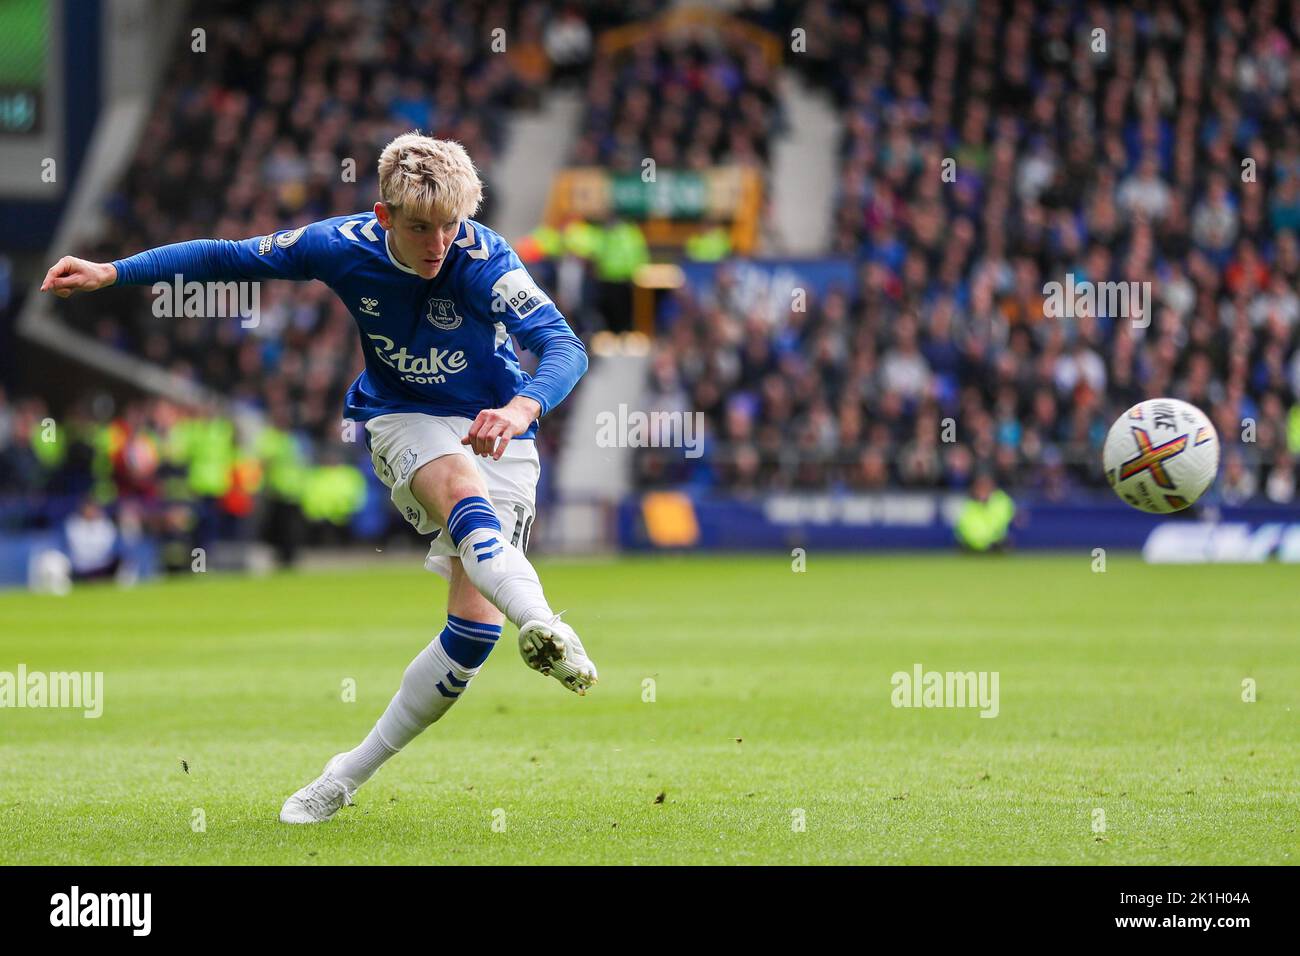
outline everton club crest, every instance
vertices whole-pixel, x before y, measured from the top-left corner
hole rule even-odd
[[[428,319],[436,328],[447,331],[455,329],[461,325],[463,319],[455,310],[454,302],[448,299],[430,298],[429,303]]]

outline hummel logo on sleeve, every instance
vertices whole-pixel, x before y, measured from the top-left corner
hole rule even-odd
[[[454,245],[468,250],[470,257],[476,259],[487,259],[489,254],[486,236],[481,241],[476,238],[476,233],[471,223],[466,219],[465,224],[465,236],[455,241]]]
[[[362,224],[363,220],[349,220],[336,227],[345,237],[352,241],[360,241],[353,230],[358,226]],[[364,223],[360,231],[361,235],[370,241],[377,241],[379,237],[374,232],[378,220],[372,219]]]

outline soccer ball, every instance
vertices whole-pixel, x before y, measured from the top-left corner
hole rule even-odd
[[[1144,400],[1129,409],[1110,427],[1103,450],[1103,465],[1109,485],[1127,503],[1145,512],[1161,514],[1183,510],[1195,502],[1213,482],[1218,471],[1220,446],[1216,430],[1206,415],[1195,406],[1171,397]]]

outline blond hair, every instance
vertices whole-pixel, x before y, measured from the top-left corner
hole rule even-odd
[[[401,209],[409,216],[433,223],[471,218],[481,205],[483,185],[468,153],[460,143],[450,140],[441,140],[411,132],[397,137],[384,148],[379,159],[378,170],[381,200],[392,210]]]

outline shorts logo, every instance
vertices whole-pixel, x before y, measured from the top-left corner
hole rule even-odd
[[[456,313],[454,302],[448,299],[432,298],[428,302],[429,308],[427,317],[431,324],[437,328],[446,331],[454,330],[462,324],[462,317]]]
[[[405,515],[408,521],[418,528],[420,521],[420,513],[412,507],[405,507]]]
[[[403,451],[399,459],[398,466],[401,478],[405,479],[411,471],[416,461],[417,456],[414,449],[409,448]]]
[[[291,231],[276,235],[274,239],[275,245],[283,249],[291,246],[298,241],[305,231],[306,227],[304,226]]]

